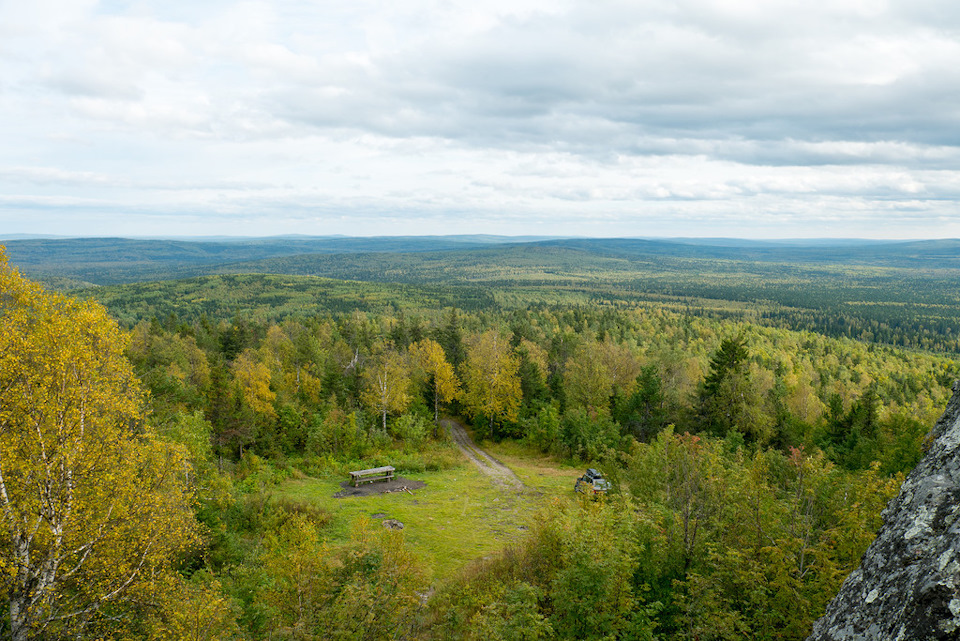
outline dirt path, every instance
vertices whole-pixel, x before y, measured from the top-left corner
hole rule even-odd
[[[519,490],[524,488],[522,481],[507,467],[483,450],[476,446],[467,433],[463,425],[453,419],[442,419],[439,424],[446,428],[456,444],[466,457],[472,461],[481,471],[489,476],[496,482],[506,487]]]

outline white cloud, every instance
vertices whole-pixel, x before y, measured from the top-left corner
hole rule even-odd
[[[0,4],[0,134],[6,142],[0,153],[0,226],[23,225],[22,206],[41,229],[49,211],[126,212],[124,227],[169,225],[279,231],[359,233],[350,217],[384,224],[363,224],[358,230],[532,232],[552,220],[561,233],[641,233],[639,227],[688,234],[691,219],[708,234],[757,235],[762,230],[809,234],[811,218],[824,235],[941,234],[959,196],[960,9],[945,1],[655,0],[498,0],[480,3],[457,0],[270,2],[148,0],[132,3],[38,1]]]

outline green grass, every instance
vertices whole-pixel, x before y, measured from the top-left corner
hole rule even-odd
[[[513,441],[506,441],[499,443],[483,441],[480,446],[513,471],[529,490],[537,492],[546,498],[572,496],[572,491],[577,477],[583,474],[584,470],[583,466],[558,461],[553,457],[541,453],[536,450]]]
[[[441,471],[404,475],[408,479],[424,481],[427,486],[410,494],[403,492],[361,497],[334,498],[342,478],[320,479],[311,478],[286,481],[275,490],[276,497],[308,502],[330,511],[334,518],[323,531],[331,545],[346,542],[357,519],[365,517],[376,523],[372,517],[378,514],[403,522],[406,541],[411,550],[421,558],[434,584],[452,575],[472,561],[493,554],[523,537],[537,511],[555,498],[573,500],[573,484],[579,470],[512,445],[485,443],[487,450],[512,469],[527,487],[521,491],[499,485],[468,462],[458,467]]]

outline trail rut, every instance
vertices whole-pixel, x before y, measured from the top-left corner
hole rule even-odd
[[[480,448],[473,442],[462,424],[452,419],[442,419],[439,424],[447,429],[457,446],[464,454],[469,459],[484,473],[491,477],[495,482],[506,487],[519,490],[523,489],[524,485],[514,472]]]

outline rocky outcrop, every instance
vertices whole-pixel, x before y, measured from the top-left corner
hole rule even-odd
[[[925,457],[906,479],[898,495],[883,512],[883,526],[861,561],[861,566],[848,577],[836,598],[828,605],[826,613],[815,625],[808,641],[839,641],[894,640],[914,641],[960,639],[960,383],[956,383],[951,401],[931,434],[933,441]]]

